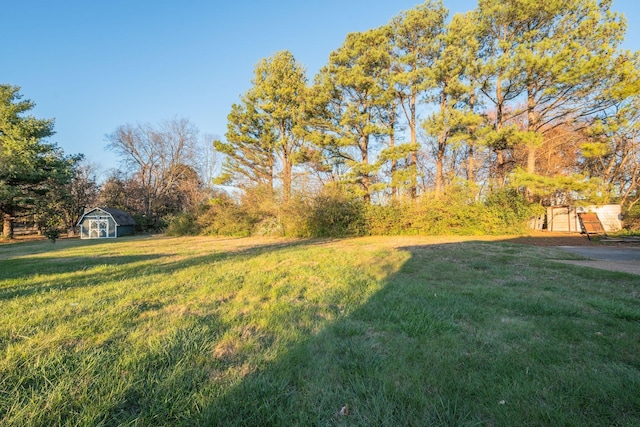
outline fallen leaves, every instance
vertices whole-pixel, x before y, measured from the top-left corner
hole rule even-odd
[[[341,410],[336,413],[335,416],[335,417],[348,416],[349,414],[349,409],[348,404],[344,403],[346,404],[341,408]]]

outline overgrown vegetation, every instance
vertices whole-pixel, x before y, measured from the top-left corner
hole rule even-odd
[[[327,188],[315,197],[296,196],[285,204],[279,206],[276,194],[267,195],[262,187],[256,196],[249,190],[241,200],[237,201],[222,193],[214,198],[195,215],[188,213],[175,216],[169,223],[167,233],[174,236],[199,234],[237,236],[263,235],[297,237],[337,237],[375,235],[475,235],[516,234],[527,231],[529,219],[544,213],[540,205],[527,202],[523,195],[513,190],[496,191],[484,200],[479,200],[464,185],[450,190],[444,197],[426,193],[417,199],[399,199],[387,204],[366,204],[361,198],[336,188]]]
[[[553,249],[521,246],[502,241],[404,237],[315,240],[180,238],[154,237],[96,241],[62,240],[55,245],[39,242],[0,245],[0,424],[7,426],[90,425],[350,425],[576,425],[640,425],[640,306],[637,277],[552,262],[568,255]],[[348,416],[339,413],[347,405]]]

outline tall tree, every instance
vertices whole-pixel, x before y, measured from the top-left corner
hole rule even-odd
[[[442,194],[444,190],[444,171],[445,157],[453,143],[467,142],[469,150],[473,150],[473,130],[483,122],[483,117],[475,111],[476,87],[473,74],[476,70],[476,57],[478,49],[478,44],[473,31],[472,21],[468,15],[455,14],[445,31],[439,37],[442,48],[432,67],[434,93],[434,98],[439,105],[438,109],[430,115],[423,123],[423,127],[433,139],[432,152],[435,163],[435,192],[437,196]],[[467,164],[468,176],[473,179],[473,164]],[[467,155],[473,154],[467,150]]]
[[[128,188],[128,182],[122,171],[118,170],[114,170],[111,174],[100,186],[97,198],[97,205],[107,207],[115,208],[127,211],[136,212],[140,209],[132,203],[132,197],[137,199],[137,194],[132,194],[131,188]]]
[[[559,124],[591,117],[595,114],[609,108],[614,101],[608,94],[612,87],[624,81],[620,77],[628,71],[620,66],[618,47],[624,38],[625,24],[621,17],[610,11],[611,1],[584,1],[562,2],[545,2],[546,7],[538,23],[528,23],[528,32],[536,32],[528,37],[528,43],[521,45],[519,51],[526,78],[526,130],[530,133],[544,134]],[[539,145],[535,138],[532,143],[527,144],[527,160],[526,169],[528,173],[536,173],[536,156]]]
[[[96,181],[95,170],[94,166],[83,161],[75,165],[73,169],[73,176],[70,182],[60,190],[60,208],[59,208],[65,228],[71,233],[86,209],[95,206],[98,196],[98,191],[99,187]]]
[[[518,61],[514,59],[522,34],[526,32],[526,19],[536,19],[535,15],[529,15],[536,2],[525,0],[511,0],[504,2],[496,0],[479,0],[476,27],[481,44],[480,55],[482,66],[478,74],[481,90],[492,110],[488,115],[492,122],[492,132],[486,136],[485,142],[496,154],[495,166],[492,175],[498,185],[505,185],[508,161],[505,157],[507,150],[515,144],[515,126],[511,123],[518,114],[514,112],[512,103],[520,101],[524,90],[524,84],[521,71],[517,66]],[[529,5],[528,9],[520,7]]]
[[[440,36],[443,32],[448,11],[443,5],[441,0],[427,0],[426,2],[402,13],[393,19],[391,23],[393,37],[394,77],[398,98],[408,126],[410,135],[410,156],[409,160],[410,180],[410,195],[415,198],[417,191],[417,169],[419,145],[417,140],[418,114],[418,106],[420,99],[435,87],[434,77],[432,68],[440,56],[441,49]]]
[[[234,105],[232,112],[228,117],[229,123],[226,136],[227,142],[216,142],[216,148],[229,157],[224,167],[228,178],[243,176],[265,181],[273,188],[275,178],[279,178],[282,185],[283,200],[288,202],[292,191],[293,171],[300,158],[299,154],[304,142],[304,105],[307,89],[306,72],[289,51],[281,51],[259,62],[254,70],[253,87],[242,97],[242,105]]]
[[[227,118],[228,122],[225,142],[218,140],[214,141],[214,148],[225,156],[222,166],[222,173],[215,180],[215,184],[227,184],[232,182],[245,187],[256,185],[266,185],[273,190],[276,161],[274,153],[275,135],[273,131],[260,115],[249,98],[245,94],[241,104],[233,104],[230,112]]]
[[[627,85],[615,95],[619,100],[614,107],[601,114],[586,130],[586,138],[581,140],[582,144],[580,152],[584,158],[581,166],[586,174],[593,177],[600,177],[614,197],[626,208],[630,208],[640,200],[640,77],[638,73],[638,54],[634,60],[636,70],[635,77],[627,79]]]
[[[73,178],[72,170],[75,163],[80,160],[81,156],[65,156],[62,150],[55,144],[45,142],[45,139],[53,135],[53,120],[36,118],[25,114],[36,105],[30,100],[22,100],[18,87],[7,85],[0,85],[0,211],[3,215],[3,235],[7,238],[13,238],[13,222],[16,217],[29,215],[45,208],[41,202],[55,197],[57,189],[69,182]]]
[[[611,100],[606,97],[607,88],[619,80],[620,74],[617,68],[619,44],[624,34],[624,23],[621,17],[610,11],[611,0],[553,0],[542,2],[531,0],[513,0],[506,2],[494,0],[481,0],[479,4],[479,27],[483,33],[484,49],[483,92],[494,108],[494,131],[489,140],[497,154],[499,176],[504,179],[506,171],[505,152],[517,146],[526,147],[527,153],[524,170],[529,176],[535,174],[538,148],[544,143],[544,135],[555,127],[593,116],[611,105]]]
[[[290,52],[282,51],[269,58],[260,61],[256,67],[253,92],[254,100],[258,108],[270,123],[271,127],[275,132],[275,154],[278,159],[281,169],[280,177],[282,185],[283,198],[286,203],[291,196],[293,167],[297,164],[299,159],[298,154],[304,142],[304,105],[307,92],[306,70],[298,63]]]
[[[210,134],[204,134],[200,142],[201,154],[199,157],[198,165],[204,186],[209,189],[213,189],[214,181],[220,172],[221,162],[221,155],[215,148],[214,143],[218,138]]]
[[[346,178],[357,185],[359,192],[366,201],[370,200],[377,172],[380,167],[374,159],[373,146],[376,138],[387,134],[389,130],[381,116],[387,113],[390,100],[386,95],[390,61],[388,28],[384,27],[364,32],[348,34],[341,47],[331,53],[328,64],[321,69],[315,80],[314,95],[316,105],[320,105],[314,124],[317,131],[316,142],[324,149],[326,156],[334,167],[346,166],[348,172]]]

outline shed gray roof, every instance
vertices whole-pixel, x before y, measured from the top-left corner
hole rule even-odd
[[[112,208],[100,208],[109,213],[110,213],[118,225],[121,226],[136,225],[135,219],[128,213],[124,211],[118,209]]]
[[[98,207],[86,211],[80,220],[80,223],[85,216],[94,211],[99,209],[106,212],[111,215],[118,226],[132,226],[136,225],[135,219],[128,213],[124,211],[119,209],[111,208]]]

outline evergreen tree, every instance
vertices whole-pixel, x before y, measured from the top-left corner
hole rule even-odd
[[[421,97],[425,97],[436,85],[433,72],[433,67],[440,56],[442,48],[440,36],[443,32],[445,20],[449,11],[443,6],[441,0],[427,0],[426,2],[402,13],[392,20],[391,25],[393,37],[393,59],[394,81],[400,106],[406,120],[410,135],[409,146],[409,164],[407,169],[409,181],[409,191],[412,197],[417,197],[417,170],[419,146],[417,138],[418,118],[418,105]]]
[[[505,154],[523,148],[526,152],[523,169],[529,177],[536,174],[537,153],[547,134],[556,127],[569,124],[580,126],[581,121],[590,118],[612,105],[612,99],[606,95],[610,87],[620,80],[618,47],[623,38],[625,26],[622,17],[610,11],[611,1],[581,0],[554,0],[542,2],[531,0],[513,0],[509,1],[481,0],[479,4],[479,27],[483,40],[484,66],[482,71],[483,91],[493,108],[494,131],[486,140],[497,154],[497,175],[504,181],[508,172]],[[517,158],[512,157],[511,168],[517,166]]]
[[[350,33],[340,48],[331,53],[328,64],[322,68],[316,78],[314,91],[316,142],[324,150],[325,156],[333,168],[346,168],[343,178],[348,182],[355,184],[356,192],[366,200],[370,201],[380,164],[375,161],[374,141],[390,132],[383,117],[389,112],[388,79],[390,68],[389,35],[386,27],[359,33]]]
[[[233,104],[228,118],[227,131],[225,135],[226,142],[218,140],[214,141],[214,146],[217,151],[225,155],[225,159],[222,166],[222,174],[215,179],[215,184],[227,184],[234,183],[245,187],[258,184],[267,185],[273,190],[274,186],[274,178],[276,163],[274,152],[276,136],[273,130],[256,109],[254,104],[244,95],[242,99],[242,104]]]
[[[471,157],[474,147],[474,133],[476,128],[483,124],[483,117],[475,111],[476,87],[473,73],[477,70],[476,61],[478,46],[477,40],[474,36],[472,22],[468,15],[456,14],[448,25],[446,31],[439,36],[442,51],[432,66],[434,100],[438,102],[439,107],[435,112],[431,113],[423,123],[423,128],[433,138],[432,151],[432,156],[435,160],[435,192],[437,197],[444,192],[444,170],[445,158],[450,151],[451,145],[466,141],[468,148],[466,154]],[[474,173],[474,166],[470,158],[467,166],[468,176],[473,179]]]
[[[0,211],[3,215],[3,235],[7,238],[13,238],[13,223],[16,218],[37,213],[48,208],[48,203],[59,196],[55,191],[71,181],[73,174],[73,166],[82,156],[65,156],[60,148],[55,144],[45,142],[45,139],[53,135],[53,119],[39,119],[26,114],[36,105],[31,101],[22,99],[18,87],[7,85],[0,85]]]
[[[279,178],[282,184],[283,198],[285,202],[290,198],[292,190],[293,170],[300,160],[300,155],[304,140],[304,104],[307,90],[305,70],[288,51],[281,51],[269,58],[261,60],[255,68],[252,88],[243,96],[241,105],[234,105],[228,119],[227,142],[216,141],[215,148],[228,157],[223,167],[223,175],[217,182],[232,180],[238,181],[243,177],[274,187],[274,179]]]

